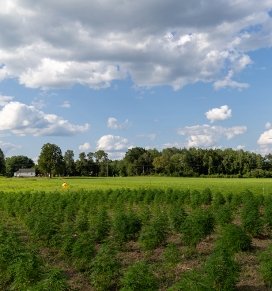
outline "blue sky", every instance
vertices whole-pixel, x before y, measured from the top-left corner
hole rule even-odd
[[[81,151],[89,152],[103,149],[114,159],[121,158],[130,147],[137,146],[148,148],[183,147],[222,148],[229,147],[254,151],[264,154],[272,152],[272,100],[271,96],[272,56],[272,0],[257,1],[249,0],[210,0],[206,1],[152,0],[127,1],[121,0],[75,0],[65,1],[3,0],[0,4],[0,145],[6,156],[24,154],[36,160],[43,144],[48,142],[58,144],[64,153],[68,148],[74,150],[76,158]]]

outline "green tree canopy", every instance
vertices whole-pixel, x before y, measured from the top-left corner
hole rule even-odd
[[[0,174],[3,174],[1,175],[5,174],[5,169],[6,171],[5,164],[5,159],[3,151],[0,149]]]
[[[40,155],[38,159],[38,166],[40,171],[47,175],[51,178],[53,174],[54,175],[58,175],[62,173],[63,171],[64,166],[62,153],[60,147],[54,144],[47,143],[42,146]]]

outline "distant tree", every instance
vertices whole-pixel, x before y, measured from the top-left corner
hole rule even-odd
[[[63,171],[64,166],[62,153],[60,147],[54,144],[47,143],[42,146],[40,155],[38,159],[38,166],[41,172],[42,172],[47,175],[51,178],[53,174],[54,175],[58,175],[62,173]]]
[[[109,165],[110,159],[109,161],[108,154],[103,150],[99,150],[94,153],[94,155],[95,161],[98,168],[98,176],[108,176],[109,172]]]
[[[75,169],[74,152],[71,150],[67,150],[64,155],[64,161],[65,171],[65,175],[70,176],[76,175],[75,174]]]
[[[3,151],[0,149],[0,174],[4,175],[5,173],[6,168],[5,167],[5,159]]]
[[[32,159],[31,159],[26,156],[19,155],[19,156],[6,157],[6,176],[11,177],[15,174],[13,173],[17,171],[20,169],[25,169],[34,167],[35,165]]]
[[[83,176],[88,176],[90,173],[88,162],[85,152],[81,152],[77,161],[76,162],[76,170],[78,174],[78,175]]]

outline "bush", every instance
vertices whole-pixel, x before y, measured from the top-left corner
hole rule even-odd
[[[150,224],[144,226],[141,231],[140,234],[139,239],[139,243],[142,249],[147,250],[152,250],[159,246],[160,245],[165,242],[167,235],[168,229],[167,220],[165,216],[166,215],[160,214],[150,222]]]
[[[169,243],[166,247],[163,254],[164,260],[167,264],[175,264],[179,262],[181,258],[180,252],[177,246],[173,243]]]
[[[250,249],[251,247],[251,239],[245,232],[241,227],[233,224],[229,224],[229,225],[224,226],[221,232],[221,234],[219,238],[216,243],[216,248],[219,249],[225,249],[229,251],[231,253],[235,253],[241,251],[246,251]]]
[[[209,235],[213,232],[214,228],[214,218],[212,214],[208,211],[207,210],[197,209],[188,216],[185,220],[182,231],[184,244],[195,247],[198,243],[208,235]]]
[[[169,217],[170,226],[173,230],[177,232],[181,232],[183,224],[187,215],[183,208],[179,207],[175,207],[171,208],[168,215]]]
[[[206,205],[210,205],[212,201],[212,193],[210,189],[211,188],[205,188],[202,192],[201,199],[202,197],[201,201],[202,199],[202,204]]]
[[[78,269],[83,270],[87,269],[90,265],[93,258],[95,254],[95,247],[93,239],[92,239],[88,233],[81,233],[76,239],[72,246],[71,255],[74,264]]]
[[[158,285],[157,280],[153,273],[151,271],[149,265],[145,262],[136,262],[136,263],[128,267],[128,268],[125,272],[123,277],[121,281],[122,286],[123,286],[121,290],[124,291],[129,291],[148,290],[152,291],[158,289]]]
[[[117,259],[116,255],[116,251],[108,244],[102,244],[93,262],[92,260],[90,277],[92,285],[98,290],[109,290],[115,287],[117,283],[117,279],[119,275],[120,265],[119,261]]]
[[[264,222],[266,226],[267,226],[269,230],[272,230],[272,197],[270,196],[268,196],[265,201],[264,214]]]
[[[62,271],[56,268],[57,269],[54,269],[50,270],[45,279],[41,281],[36,285],[32,288],[31,288],[27,290],[34,291],[42,291],[46,290],[55,291],[64,291],[69,290],[68,285],[66,281],[66,277]]]
[[[248,199],[250,200],[245,201],[241,214],[241,220],[243,228],[250,234],[255,237],[260,235],[262,233],[263,229],[263,222],[260,216],[259,210],[259,206],[255,199],[253,198]]]
[[[221,192],[217,192],[217,193],[213,195],[213,198],[212,203],[215,208],[225,204],[226,203],[226,199],[225,198]]]
[[[126,214],[122,212],[117,214],[113,221],[113,233],[115,237],[118,242],[125,242],[136,238],[138,235],[142,225],[140,219],[132,212]]]
[[[206,274],[205,274],[200,270],[192,270],[186,272],[182,274],[182,278],[176,283],[167,290],[172,291],[200,291],[214,291],[214,289],[212,288],[210,283],[207,278]]]
[[[229,252],[225,249],[218,249],[209,257],[204,266],[204,271],[207,275],[208,281],[210,281],[212,286],[215,290],[219,290],[226,291],[234,290],[236,284],[239,277],[239,266],[234,260]]]
[[[96,242],[101,242],[107,238],[109,234],[111,226],[111,224],[109,216],[106,210],[104,209],[102,209],[97,212],[97,213],[90,217],[90,228],[93,237]]]
[[[260,268],[260,272],[267,287],[271,288],[272,286],[272,245],[271,245],[266,249],[268,250],[263,251],[259,256]]]
[[[223,225],[227,224],[231,222],[233,218],[233,215],[232,210],[230,206],[225,204],[226,205],[221,205],[216,209],[215,210],[215,214],[214,214],[216,222],[219,225]]]

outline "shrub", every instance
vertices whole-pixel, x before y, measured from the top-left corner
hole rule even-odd
[[[212,286],[215,290],[219,290],[226,291],[234,290],[236,283],[239,277],[239,266],[234,260],[229,252],[225,249],[218,249],[209,257],[204,266],[204,271],[207,275],[208,281],[210,281]]]
[[[270,196],[269,195],[266,199],[265,203],[264,212],[264,222],[269,229],[271,230],[272,228],[272,197]]]
[[[224,205],[226,203],[226,199],[225,198],[221,192],[218,192],[213,195],[212,203],[215,208],[221,206],[219,205]]]
[[[250,249],[251,247],[251,239],[245,232],[241,227],[233,224],[229,224],[229,225],[224,226],[221,232],[221,234],[219,238],[216,243],[216,248],[219,249],[226,249],[231,253],[233,253],[241,251],[246,251]]]
[[[215,215],[214,213],[215,219],[217,224],[222,225],[223,225],[227,224],[231,222],[233,218],[233,215],[232,210],[230,206],[225,204],[226,205],[221,205],[216,209],[215,210]]]
[[[183,236],[183,240],[186,245],[193,246],[195,247],[200,241],[208,235],[212,233],[214,229],[214,218],[212,214],[208,211],[207,210],[197,209],[188,216],[185,220],[182,231]]]
[[[95,254],[95,247],[94,242],[92,238],[88,233],[81,233],[76,239],[72,246],[71,252],[71,256],[73,259],[74,264],[78,269],[83,270],[87,269],[90,265],[93,258]]]
[[[202,200],[202,204],[209,205],[211,204],[212,200],[212,193],[210,189],[211,188],[206,188],[202,191],[201,200]]]
[[[91,270],[90,277],[92,285],[98,290],[109,290],[115,287],[117,283],[117,279],[119,275],[120,264],[116,257],[116,253],[115,249],[108,244],[102,244],[96,256],[92,262],[91,266]]]
[[[182,274],[182,278],[176,283],[167,290],[172,291],[185,291],[189,290],[196,291],[213,291],[214,289],[212,288],[210,283],[207,278],[206,274],[205,274],[200,270],[192,270],[186,272]]]
[[[262,233],[263,229],[263,222],[261,218],[260,219],[259,207],[257,203],[254,198],[251,198],[245,202],[241,213],[241,220],[243,228],[250,234],[254,236],[254,237],[259,235]]]
[[[125,272],[123,277],[121,281],[122,286],[124,286],[120,289],[123,291],[129,291],[148,290],[156,290],[158,289],[158,285],[157,280],[153,273],[151,271],[149,265],[145,262],[136,262],[136,263],[128,267],[128,268]]]
[[[160,245],[164,242],[165,242],[168,230],[167,220],[165,216],[166,215],[161,214],[151,220],[150,224],[145,225],[142,229],[140,233],[139,239],[139,243],[142,249],[146,250],[150,250],[154,249]]]
[[[55,291],[64,291],[69,290],[68,285],[66,279],[66,277],[62,271],[56,268],[51,270],[50,270],[46,276],[46,278],[33,287],[27,290],[34,291],[42,291],[46,290]]]
[[[183,224],[187,215],[183,208],[179,207],[172,207],[169,212],[168,217],[169,215],[169,220],[171,228],[175,231],[178,232],[180,232],[182,229]]]
[[[131,212],[126,214],[122,212],[121,213],[119,212],[116,216],[113,221],[113,233],[115,237],[118,242],[125,242],[136,238],[141,228],[141,222],[140,220],[135,213]]]
[[[266,249],[268,250],[263,251],[259,256],[260,268],[260,272],[267,287],[271,288],[272,286],[272,245],[271,245]]]
[[[202,204],[202,197],[201,193],[197,190],[193,190],[190,195],[190,203],[193,208],[196,208]]]
[[[163,254],[164,260],[167,263],[173,265],[171,264],[175,264],[179,262],[181,257],[180,254],[180,252],[177,246],[173,243],[169,243],[166,247]]]
[[[96,242],[101,242],[106,239],[109,234],[111,226],[111,224],[109,216],[106,210],[104,209],[100,209],[95,215],[91,216],[90,221],[90,228],[93,237]]]

